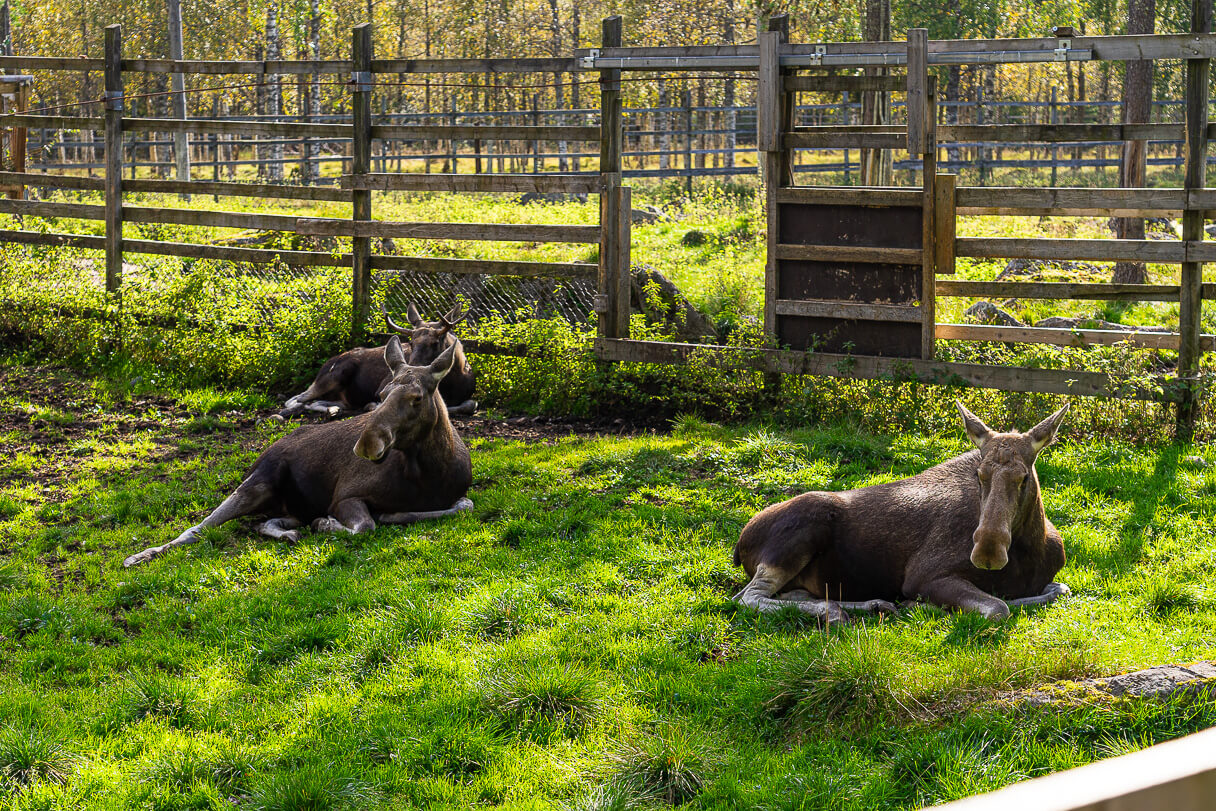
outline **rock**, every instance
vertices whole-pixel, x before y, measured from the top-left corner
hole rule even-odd
[[[707,239],[706,233],[697,229],[692,229],[684,234],[681,240],[681,244],[686,247],[697,247],[703,245]]]
[[[1062,274],[1081,279],[1093,274],[1108,276],[1110,272],[1090,262],[1058,260],[1020,259],[1010,259],[996,279],[997,281],[1014,278],[1042,279],[1048,271],[1057,276]]]
[[[1026,325],[1014,316],[988,301],[979,301],[967,308],[964,313],[964,318],[977,323],[1002,326],[1021,327]]]
[[[707,336],[717,339],[717,331],[710,318],[689,303],[676,285],[654,269],[644,265],[639,265],[632,268],[631,295],[633,308],[645,314],[648,323],[663,323],[677,339],[695,342]]]
[[[631,223],[635,225],[645,225],[652,224],[661,220],[665,219],[666,215],[662,210],[655,206],[651,205],[647,205],[639,208],[631,208]]]
[[[1194,697],[1206,693],[1216,697],[1216,662],[1202,661],[1187,665],[1162,665],[1126,674],[1077,682],[1049,685],[1019,697],[1032,705],[1043,705],[1101,696],[1164,699],[1179,697]]]
[[[1203,227],[1207,235],[1216,238],[1216,224],[1210,224]]]
[[[1144,326],[1140,327],[1116,323],[1098,319],[1079,317],[1065,317],[1053,316],[1041,320],[1035,323],[1035,327],[1066,329],[1075,329],[1082,328],[1131,332],[1169,332],[1168,328],[1159,326]]]
[[[582,194],[548,193],[528,192],[521,195],[518,199],[519,203],[525,205],[537,203],[559,203],[575,201],[582,203],[587,201],[587,195]]]

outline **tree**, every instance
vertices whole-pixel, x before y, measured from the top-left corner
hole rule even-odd
[[[1148,123],[1151,111],[1153,62],[1149,60],[1126,62],[1123,96],[1123,124]],[[1128,141],[1124,140],[1120,172],[1120,185],[1124,187],[1138,187],[1146,184],[1146,140]],[[1128,34],[1152,34],[1154,29],[1155,0],[1128,0]],[[1115,265],[1112,277],[1112,283],[1145,284],[1148,280],[1146,266],[1139,262],[1120,262]],[[1116,237],[1123,239],[1145,239],[1144,219],[1140,218],[1119,218],[1116,222]]]

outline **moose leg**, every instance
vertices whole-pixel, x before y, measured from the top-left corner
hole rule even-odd
[[[829,623],[834,622],[844,623],[850,621],[847,613],[836,603],[811,597],[809,592],[802,592],[810,599],[783,599],[774,597],[778,590],[795,576],[765,564],[760,564],[756,568],[753,578],[743,589],[732,598],[735,602],[762,612],[777,612],[789,606],[793,606],[802,612],[816,617]]]
[[[258,532],[269,537],[294,543],[299,540],[300,535],[297,529],[302,525],[300,521],[290,517],[282,517],[270,519],[254,526]]]
[[[304,405],[304,409],[310,411],[324,414],[332,417],[337,415],[343,410],[344,404],[338,401],[315,400]]]
[[[889,601],[878,599],[852,602],[846,601],[832,601],[833,605],[838,606],[846,611],[854,611],[866,613],[899,613],[899,608]],[[775,596],[775,599],[792,602],[813,601],[820,600],[804,589],[795,589]]]
[[[474,505],[472,501],[466,497],[462,497],[452,507],[445,510],[380,514],[377,519],[380,523],[389,524],[407,524],[426,520],[449,517],[472,509]]]
[[[149,548],[124,560],[123,567],[130,567],[150,560],[163,554],[172,548],[197,542],[199,530],[205,527],[217,526],[238,517],[257,512],[267,504],[272,494],[270,488],[260,479],[256,481],[250,476],[213,511],[198,524],[187,529],[176,538],[164,545]]]
[[[955,607],[965,610],[978,612],[990,620],[1006,619],[1010,613],[1009,607],[1004,601],[983,591],[973,584],[961,578],[944,578],[932,581],[918,589],[910,589],[909,592],[920,596],[924,600],[943,607]]]
[[[315,519],[312,524],[312,529],[317,532],[343,532],[354,534],[374,530],[375,522],[369,512],[366,503],[359,499],[351,498],[340,502],[333,508],[333,515]]]
[[[1053,582],[1047,585],[1041,594],[1030,597],[1008,600],[1007,605],[1011,608],[1018,608],[1045,605],[1070,594],[1070,590],[1065,584]]]
[[[458,405],[454,406],[449,406],[447,409],[449,416],[458,416],[471,415],[475,413],[478,405],[477,400],[469,399]]]

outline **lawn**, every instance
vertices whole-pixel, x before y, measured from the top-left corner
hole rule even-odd
[[[1038,685],[1216,656],[1215,450],[1125,443],[1070,431],[1038,463],[1047,513],[1064,535],[1069,561],[1060,576],[1074,596],[999,624],[925,607],[826,631],[796,613],[760,616],[729,602],[744,577],[729,561],[738,531],[757,509],[808,489],[844,489],[908,476],[967,448],[960,428],[938,434],[868,433],[849,423],[719,426],[686,416],[655,432],[623,424],[505,422],[495,413],[463,423],[474,461],[473,512],[447,522],[380,529],[359,538],[309,533],[296,545],[269,542],[242,521],[207,532],[202,543],[128,571],[124,556],[175,536],[233,489],[257,453],[292,427],[263,422],[273,404],[261,395],[210,389],[149,390],[149,381],[93,379],[10,361],[0,367],[0,808],[376,808],[501,806],[515,808],[916,808],[1124,752],[1216,724],[1211,701],[1102,700],[1033,708],[1017,695]]]

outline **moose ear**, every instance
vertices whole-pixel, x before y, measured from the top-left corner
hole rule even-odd
[[[977,417],[968,410],[961,402],[956,400],[956,405],[959,411],[968,437],[976,447],[982,449],[985,443],[993,436],[993,432]]]
[[[414,304],[410,302],[407,308],[407,319],[412,326],[417,327],[421,326],[424,322]]]
[[[1027,437],[1031,440],[1033,450],[1036,455],[1045,447],[1054,440],[1060,424],[1069,409],[1069,405],[1067,402],[1062,408],[1038,424],[1027,433]]]
[[[450,371],[454,365],[455,349],[455,344],[452,344],[439,355],[427,368],[434,385],[437,385]]]
[[[394,335],[389,340],[385,347],[384,354],[385,360],[391,372],[395,375],[402,368],[406,366],[406,361],[399,336]]]

